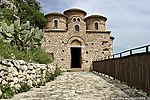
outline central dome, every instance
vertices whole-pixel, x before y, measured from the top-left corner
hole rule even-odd
[[[76,8],[71,8],[73,9],[69,9],[63,12],[66,16],[67,15],[71,13],[71,12],[82,13],[83,13],[85,17],[87,13],[83,10]]]

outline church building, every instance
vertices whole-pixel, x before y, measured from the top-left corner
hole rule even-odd
[[[46,15],[45,16],[45,17],[47,21],[44,37],[45,35],[45,40],[42,44],[42,48],[48,53],[52,55],[54,59],[54,63],[57,64],[61,67],[68,70],[76,70],[89,71],[92,67],[92,61],[106,57],[107,57],[112,54],[113,47],[112,46],[114,37],[110,36],[111,31],[107,31],[105,26],[107,19],[106,17],[99,15],[91,15],[86,17],[87,13],[83,10],[79,9],[69,9],[61,13],[57,12],[53,12]]]

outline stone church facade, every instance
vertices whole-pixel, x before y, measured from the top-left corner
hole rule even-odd
[[[92,65],[92,61],[102,58],[106,57],[112,54],[112,50],[113,50],[112,46],[114,38],[110,36],[111,31],[107,31],[105,27],[105,24],[107,20],[107,18],[103,16],[99,15],[93,15],[86,17],[85,17],[87,13],[84,11],[80,9],[70,9],[65,11],[64,10],[63,14],[58,12],[53,12],[46,15],[45,16],[47,23],[45,30],[45,42],[43,42],[42,46],[44,50],[48,53],[53,55],[54,61],[54,63],[58,63],[58,65],[65,69],[71,70],[72,69],[78,69],[88,71],[91,69]]]

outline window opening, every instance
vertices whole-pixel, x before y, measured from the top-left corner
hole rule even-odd
[[[54,20],[54,28],[57,29],[58,27],[58,20]]]
[[[79,26],[77,25],[75,25],[75,31],[78,32],[79,32]]]
[[[98,30],[98,24],[99,23],[95,22],[95,30]]]

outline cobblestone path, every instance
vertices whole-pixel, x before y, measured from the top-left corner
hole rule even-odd
[[[101,77],[94,74],[95,73],[87,72],[64,72],[63,74],[53,81],[46,84],[46,86],[43,86],[39,88],[33,88],[29,91],[26,93],[21,93],[14,96],[13,100],[124,100],[124,99],[120,99],[124,97],[129,97],[132,95],[129,95],[123,91],[114,84],[109,83]],[[125,100],[128,100],[126,98]],[[136,100],[135,98],[134,100]]]

